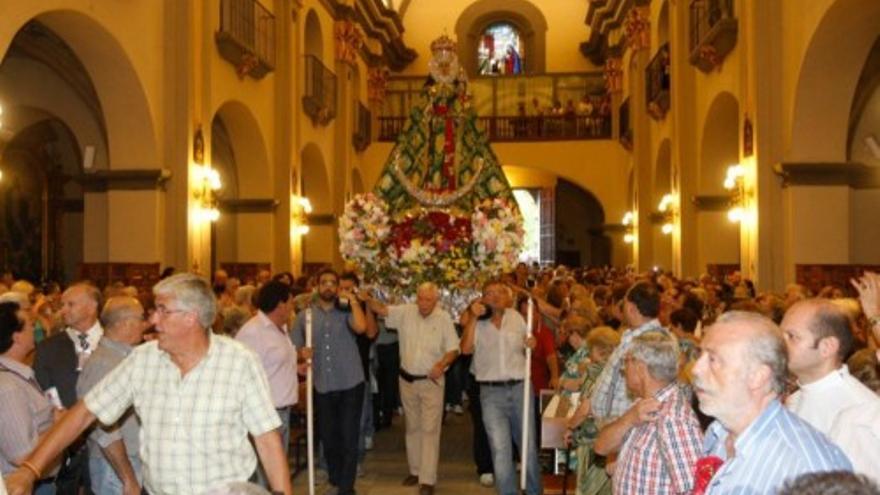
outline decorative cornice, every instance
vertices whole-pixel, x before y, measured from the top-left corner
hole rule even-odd
[[[843,185],[858,189],[871,189],[880,188],[880,169],[856,162],[785,162],[774,165],[774,172],[782,178],[784,187],[802,185],[827,186],[838,186]]]
[[[252,198],[250,199],[220,199],[219,206],[221,211],[232,213],[273,213],[280,204],[278,200],[271,198]]]
[[[734,199],[734,195],[699,195],[692,197],[692,202],[699,211],[725,211],[730,207]]]
[[[633,7],[644,7],[650,5],[650,0],[591,0],[588,7],[585,23],[590,29],[590,38],[580,44],[580,50],[583,56],[589,59],[596,65],[603,65],[607,57],[621,57],[626,47],[626,36],[622,33],[621,29],[628,14]]]
[[[356,0],[350,4],[342,0],[320,0],[322,4],[336,21],[347,20],[356,22],[361,28],[368,39],[376,40],[381,47],[381,53],[371,50],[368,43],[363,43],[360,50],[362,56],[367,64],[373,67],[381,65],[385,65],[396,71],[402,70],[417,57],[417,53],[412,49],[406,46],[402,37],[405,28],[398,13],[386,7],[381,0]]]
[[[99,170],[94,172],[82,174],[73,179],[81,183],[85,191],[92,192],[104,192],[110,190],[164,190],[165,183],[171,178],[172,174],[170,170],[166,169],[125,169],[121,170]]]
[[[335,225],[336,219],[335,215],[329,214],[310,214],[306,216],[308,225],[312,226],[331,225]]]

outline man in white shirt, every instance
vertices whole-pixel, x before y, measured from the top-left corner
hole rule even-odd
[[[271,398],[282,422],[281,431],[282,445],[287,454],[289,440],[291,407],[298,402],[298,382],[296,366],[296,351],[288,333],[288,323],[294,304],[289,286],[279,281],[271,281],[260,287],[256,298],[257,314],[245,323],[234,338],[252,349],[259,358],[268,378]]]
[[[451,316],[444,310],[438,307],[439,293],[437,286],[431,283],[424,283],[418,288],[416,303],[391,306],[385,306],[377,301],[371,301],[370,305],[378,315],[385,317],[385,326],[397,329],[399,337],[401,361],[399,386],[406,426],[406,447],[410,474],[402,481],[405,486],[420,485],[420,495],[432,495],[436,483],[444,394],[444,373],[458,356],[459,342]]]
[[[880,402],[878,396],[850,374],[844,362],[853,349],[853,337],[848,316],[840,309],[829,301],[820,299],[809,299],[794,304],[787,312],[781,324],[786,345],[790,371],[798,378],[799,390],[790,396],[786,402],[787,408],[831,438],[857,466],[861,448],[849,427],[852,423],[843,423],[838,420],[842,414],[852,409],[861,410]],[[877,480],[880,468],[875,465],[871,474]],[[880,446],[874,444],[872,449],[880,451]]]
[[[484,286],[482,302],[476,302],[470,307],[461,342],[461,353],[467,355],[473,354],[473,369],[478,385],[483,417],[493,458],[493,465],[498,495],[514,495],[520,493],[513,463],[513,448],[521,445],[523,398],[525,371],[525,347],[534,348],[536,341],[529,334],[526,323],[520,314],[509,306],[509,295],[507,286],[501,281],[491,281]],[[522,464],[527,470],[526,495],[536,495],[542,492],[535,438],[534,415],[528,414],[528,442],[526,458]]]

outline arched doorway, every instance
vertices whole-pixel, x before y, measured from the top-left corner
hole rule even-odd
[[[324,59],[323,48],[323,43],[322,32],[319,18],[314,9],[310,9],[306,16],[304,35],[304,51],[305,55],[310,55],[322,60]]]
[[[333,222],[333,200],[330,189],[327,166],[320,149],[316,143],[309,143],[302,149],[301,156],[300,190],[303,197],[309,198],[313,211],[311,218],[324,219],[331,219],[331,221],[321,221],[319,225],[311,224],[309,232],[302,238],[303,273],[308,273],[317,267],[332,263],[336,257],[336,234]]]
[[[672,269],[672,254],[673,232],[664,227],[668,224],[672,224],[674,229],[675,220],[673,216],[677,206],[674,199],[672,204],[667,204],[665,212],[659,211],[659,207],[665,196],[670,194],[673,198],[677,196],[673,190],[672,182],[671,151],[671,144],[669,139],[664,139],[659,148],[656,159],[652,197],[653,201],[651,206],[658,215],[651,230],[653,238],[653,250],[652,265],[667,271]]]
[[[590,192],[567,180],[560,178],[556,186],[556,262],[570,266],[597,266],[611,264],[611,240],[602,232],[605,221],[605,214],[601,204]]]
[[[700,146],[699,189],[701,195],[720,196],[730,194],[723,188],[728,167],[739,162],[739,102],[730,92],[720,92],[713,100],[707,113]],[[704,272],[712,265],[740,265],[740,225],[729,220],[726,210],[712,211],[702,210],[697,213],[698,266],[700,271]]]

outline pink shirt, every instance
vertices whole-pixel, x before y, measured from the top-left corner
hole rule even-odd
[[[298,381],[296,369],[296,353],[295,348],[286,330],[286,326],[282,328],[277,327],[261,310],[245,323],[235,336],[236,340],[244,344],[257,354],[262,364],[268,379],[273,403],[276,408],[286,407],[296,404],[298,400]]]

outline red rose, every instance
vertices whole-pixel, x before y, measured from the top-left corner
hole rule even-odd
[[[716,456],[707,456],[698,459],[695,469],[694,482],[694,487],[691,493],[693,495],[704,495],[713,477],[725,462],[720,458]]]

